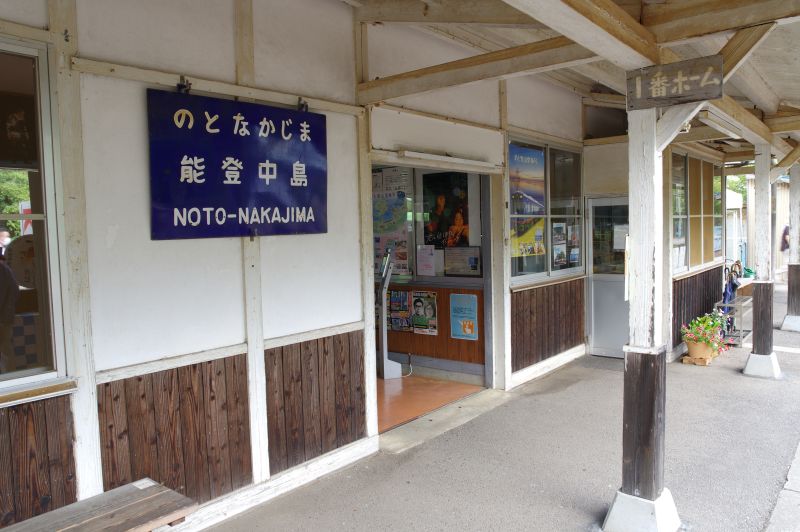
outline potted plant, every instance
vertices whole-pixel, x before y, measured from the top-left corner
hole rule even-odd
[[[685,324],[681,327],[682,339],[688,346],[688,357],[698,359],[706,359],[715,357],[722,351],[727,350],[728,346],[724,340],[723,335],[723,327],[726,319],[723,313],[716,309],[715,311],[693,319],[688,325]]]

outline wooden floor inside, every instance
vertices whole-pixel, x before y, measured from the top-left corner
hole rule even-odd
[[[417,376],[412,376],[389,380],[377,379],[378,414],[379,433],[383,432],[413,420],[429,412],[482,390],[481,386]]]

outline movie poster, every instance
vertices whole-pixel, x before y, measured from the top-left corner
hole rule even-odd
[[[447,247],[458,247],[469,246],[468,175],[464,173],[446,172],[423,175],[424,239],[424,245],[432,245],[437,249],[443,249]]]
[[[438,314],[436,292],[428,291],[412,291],[412,314],[411,319],[414,333],[418,334],[437,335],[437,319]]]
[[[510,211],[511,216],[518,215],[529,216],[545,214],[545,188],[544,165],[544,150],[535,148],[526,147],[511,143],[509,147],[509,183],[511,204]]]
[[[0,93],[0,167],[17,168],[34,168],[38,166],[37,155],[36,100],[33,96],[5,93]]]

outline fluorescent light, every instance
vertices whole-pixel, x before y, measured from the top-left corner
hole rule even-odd
[[[501,167],[493,163],[470,159],[448,156],[432,154],[424,152],[420,152],[407,150],[401,150],[397,152],[399,157],[440,162],[444,163],[461,164],[467,164],[473,166],[494,170],[496,170]]]

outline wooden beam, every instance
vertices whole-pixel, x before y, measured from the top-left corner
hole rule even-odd
[[[769,127],[763,122],[757,118],[729,96],[725,96],[721,99],[709,102],[709,109],[726,119],[740,130],[743,138],[754,145],[766,142],[772,146],[772,151],[782,157],[792,150],[792,146],[780,137],[773,134]]]
[[[653,34],[658,43],[674,42],[776,21],[783,23],[791,22],[800,16],[800,0],[695,0],[690,2],[672,2],[664,4],[653,4],[644,6],[642,18],[642,22]]]
[[[778,163],[773,169],[781,172],[788,169],[800,159],[800,145],[798,145],[782,159]]]
[[[660,63],[660,54],[653,35],[620,7],[611,0],[504,0],[509,4],[553,29],[627,70]]]
[[[364,105],[402,96],[421,93],[433,90],[484,80],[488,80],[547,71],[596,60],[596,56],[591,52],[563,37],[559,37],[454,61],[359,84],[358,89],[358,104]]]
[[[670,107],[657,122],[656,133],[656,145],[659,150],[663,151],[674,139],[684,124],[692,119],[699,110],[705,106],[705,102],[691,102]]]
[[[729,80],[738,69],[749,58],[752,53],[766,38],[774,29],[778,25],[773,22],[739,30],[733,36],[725,45],[720,52],[723,56],[723,81]]]
[[[583,98],[583,104],[589,106],[611,108],[622,109],[626,109],[626,97],[623,95],[603,93],[591,92],[589,96]]]
[[[6,20],[0,18],[0,34],[6,35],[19,38],[51,43],[55,42],[55,35],[49,30],[21,24]]]
[[[606,61],[595,62],[576,66],[571,69],[579,74],[604,85],[622,94],[626,94],[626,81],[625,72],[617,66]]]
[[[773,133],[786,133],[800,131],[800,114],[796,114],[794,115],[766,118],[764,121]]]
[[[439,0],[435,5],[417,0],[370,0],[354,10],[355,22],[373,22],[414,24],[475,24],[537,28],[544,28],[543,24],[537,21],[499,0]]]
[[[727,152],[724,157],[724,162],[737,162],[754,161],[755,158],[755,154],[753,150],[748,150],[744,151],[732,152]]]

